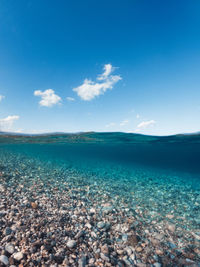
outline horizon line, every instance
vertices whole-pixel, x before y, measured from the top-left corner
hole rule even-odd
[[[182,133],[178,133],[166,135],[156,135],[146,134],[134,132],[113,131],[108,131],[110,132],[104,131],[99,131],[101,132],[95,131],[88,131],[70,132],[61,132],[57,131],[53,132],[32,133],[15,132],[3,131],[0,130],[0,136],[7,135],[24,136],[38,136],[62,134],[69,135],[85,134],[92,133],[108,133],[112,134],[113,133],[117,133],[130,134],[147,136],[158,137],[167,137],[181,135],[196,135],[200,134],[200,131],[196,132]]]

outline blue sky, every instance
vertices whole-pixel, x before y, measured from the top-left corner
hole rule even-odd
[[[84,1],[20,0],[0,0],[0,129],[6,131],[16,131],[28,133],[33,133],[57,131],[73,132],[82,131],[116,131],[135,132],[147,134],[165,135],[177,133],[200,131],[200,1],[154,1],[114,0],[100,1],[88,0]]]

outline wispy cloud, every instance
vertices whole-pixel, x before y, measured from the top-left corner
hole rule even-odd
[[[1,95],[0,96],[0,102],[6,97],[2,95]]]
[[[137,125],[137,129],[145,129],[150,126],[152,126],[156,124],[156,121],[154,120],[150,120],[148,121],[144,121],[140,123]]]
[[[66,97],[67,101],[71,101],[71,102],[76,100],[72,97]]]
[[[103,80],[107,79],[110,74],[115,70],[115,66],[114,68],[111,64],[105,64],[103,70],[104,68],[104,72],[97,77],[98,80]]]
[[[39,90],[34,91],[34,95],[36,96],[40,96],[41,98],[40,103],[39,101],[40,106],[51,107],[54,105],[59,104],[61,100],[61,97],[55,94],[54,90],[52,89],[48,89],[44,91],[43,92]]]
[[[120,75],[111,75],[115,68],[110,64],[106,64],[105,66],[104,64],[104,72],[96,78],[100,81],[102,82],[95,82],[89,79],[85,79],[82,85],[73,89],[78,95],[80,98],[86,101],[89,101],[100,95],[105,93],[108,89],[112,89],[114,85],[115,84],[120,80],[122,79]]]
[[[108,128],[112,127],[116,125],[116,123],[112,122],[108,124],[107,123],[106,128]]]
[[[12,127],[15,121],[19,119],[19,116],[17,115],[13,115],[9,116],[5,117],[7,118],[0,119],[0,131],[11,131],[12,129]]]
[[[130,120],[127,119],[123,120],[120,124],[121,127],[126,125],[130,122],[128,121]]]

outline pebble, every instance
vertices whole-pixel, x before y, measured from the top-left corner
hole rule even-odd
[[[70,248],[74,248],[76,245],[76,241],[74,240],[69,240],[67,243],[67,247]]]
[[[128,255],[130,256],[132,253],[132,249],[130,247],[126,247],[125,249]]]
[[[91,227],[93,226],[89,223],[85,223],[87,224],[85,226],[89,229],[93,228]]]
[[[35,209],[37,209],[38,205],[37,203],[33,202],[30,203],[32,208]]]
[[[85,267],[86,265],[86,256],[82,256],[79,260],[78,263],[78,267]]]
[[[158,249],[157,250],[156,248],[155,253],[160,256],[163,255],[163,251],[162,251]]]
[[[3,255],[1,255],[0,258],[0,262],[5,265],[8,265],[9,264],[9,260],[7,256]]]
[[[10,235],[12,233],[12,229],[8,227],[5,229],[5,235]]]
[[[111,261],[110,260],[109,257],[102,253],[100,254],[101,258],[102,259],[107,262]]]
[[[140,252],[144,249],[141,247],[137,247],[136,250],[138,252]]]
[[[23,253],[21,252],[17,252],[13,254],[14,259],[18,261],[21,261],[23,258]]]
[[[105,223],[103,222],[98,222],[97,226],[100,230],[101,229],[105,227]]]
[[[0,192],[4,192],[5,190],[4,186],[0,184]]]
[[[101,248],[101,252],[104,254],[109,254],[109,249],[107,245],[107,244],[103,245]]]
[[[175,225],[173,224],[168,224],[167,228],[168,228],[169,231],[174,232],[175,230]]]
[[[95,263],[95,259],[94,258],[90,258],[89,260],[89,264],[92,265]]]
[[[89,212],[91,215],[96,213],[96,210],[93,208],[92,207],[89,211]]]
[[[102,213],[108,214],[112,212],[113,208],[112,206],[105,206],[107,207],[103,207],[102,211],[104,212]]]
[[[76,234],[75,238],[78,239],[81,237],[83,237],[85,233],[84,231],[80,231]]]
[[[13,254],[15,250],[14,246],[11,244],[6,244],[5,249],[9,254]]]

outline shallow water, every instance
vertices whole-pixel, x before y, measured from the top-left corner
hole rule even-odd
[[[74,189],[89,186],[91,196],[101,204],[104,198],[113,200],[113,205],[119,208],[128,208],[126,216],[140,213],[144,224],[148,228],[150,224],[164,225],[170,222],[181,231],[188,231],[196,236],[200,233],[200,135],[163,137],[153,137],[130,134],[114,133],[109,134],[93,133],[76,135],[30,136],[0,136],[0,170],[18,177],[19,183],[22,176],[25,185],[41,179],[44,185],[46,194],[50,194],[49,188],[56,186],[62,193],[66,182]],[[7,186],[12,186],[13,180],[8,179]]]
[[[87,182],[101,184],[103,189],[111,194],[125,198],[130,201],[130,206],[134,203],[139,203],[152,210],[156,210],[160,212],[164,215],[170,212],[176,212],[178,216],[187,216],[190,220],[190,227],[198,228],[200,221],[200,204],[199,200],[200,180],[200,136],[193,135],[189,136],[153,137],[130,134],[114,133],[90,133],[77,135],[75,139],[72,135],[35,136],[31,137],[23,136],[6,138],[2,135],[0,144],[1,161],[10,154],[10,161],[20,165],[22,163],[33,159],[47,168],[47,172],[50,173],[52,168],[62,172],[61,177],[65,179],[65,175],[70,169],[76,171],[81,176],[87,177]],[[131,197],[133,192],[137,197],[137,201]],[[17,157],[23,157],[22,161],[17,161]],[[174,210],[174,205],[178,205],[178,209]],[[26,174],[29,175],[27,167]]]

